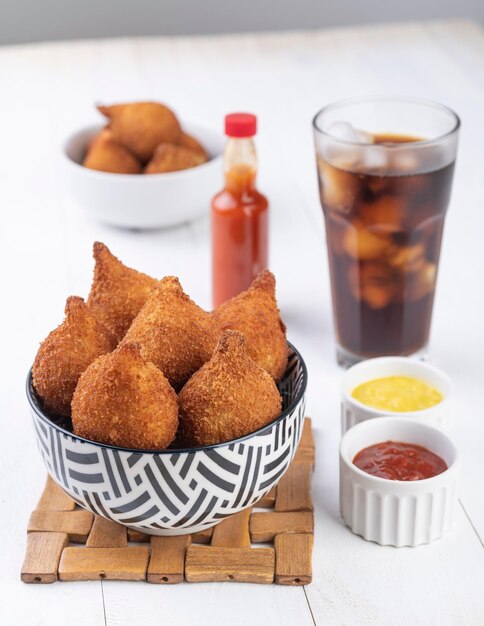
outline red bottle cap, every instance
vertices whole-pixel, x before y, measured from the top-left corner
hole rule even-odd
[[[257,119],[255,115],[248,113],[234,113],[226,116],[225,119],[225,134],[230,137],[236,137],[240,138],[247,137],[251,137],[256,134],[257,124]]]

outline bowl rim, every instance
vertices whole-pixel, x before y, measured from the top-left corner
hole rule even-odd
[[[427,422],[422,422],[414,417],[407,419],[399,415],[394,415],[388,414],[386,415],[377,417],[371,420],[366,420],[357,424],[345,432],[341,439],[339,447],[339,454],[340,460],[352,474],[367,480],[377,488],[378,485],[395,485],[396,489],[404,489],[411,491],[415,486],[428,485],[444,479],[456,472],[456,468],[460,465],[460,457],[458,448],[447,432]],[[385,424],[401,425],[405,427],[410,427],[414,426],[425,430],[430,430],[446,439],[452,450],[454,455],[454,459],[443,472],[431,477],[414,481],[409,481],[389,479],[370,474],[361,469],[354,464],[347,451],[348,440],[358,432],[367,429],[373,429],[377,430]],[[410,441],[404,443],[413,443]],[[434,451],[427,447],[432,452]]]
[[[206,451],[237,444],[259,435],[275,426],[289,415],[304,397],[307,388],[308,378],[308,372],[306,364],[299,351],[287,340],[287,344],[300,362],[302,370],[302,379],[301,386],[297,393],[295,398],[285,410],[273,421],[259,429],[241,437],[224,442],[205,446],[188,448],[149,449],[131,448],[117,446],[94,441],[77,435],[52,421],[41,409],[37,402],[32,377],[32,368],[29,369],[26,381],[26,394],[31,408],[38,417],[48,425],[57,431],[72,438],[82,443],[86,443],[103,448],[136,454],[165,455],[183,453],[195,453],[199,451]]]
[[[159,181],[163,179],[179,180],[191,172],[196,170],[203,169],[216,164],[220,164],[223,154],[223,150],[218,154],[209,158],[207,161],[195,166],[181,170],[169,172],[163,172],[146,175],[142,172],[138,174],[131,174],[101,171],[88,168],[79,163],[70,157],[68,153],[68,148],[73,139],[82,133],[100,131],[105,127],[101,124],[93,124],[82,127],[68,135],[62,143],[61,151],[65,162],[70,167],[78,171],[82,171],[87,175],[96,178],[107,180],[114,180],[135,181],[144,180]],[[193,125],[214,133],[218,132],[212,127],[202,125],[195,122],[188,122],[186,126],[190,127]]]

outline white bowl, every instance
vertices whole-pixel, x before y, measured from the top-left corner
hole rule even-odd
[[[107,173],[88,169],[81,165],[89,140],[101,130],[101,125],[90,126],[78,131],[68,138],[63,149],[68,184],[74,197],[92,217],[102,222],[118,227],[144,229],[167,227],[189,222],[209,210],[211,198],[221,187],[223,182],[221,157],[224,146],[224,139],[221,133],[193,124],[185,124],[186,131],[196,137],[206,149],[210,156],[210,160],[203,164],[186,170],[158,174],[142,175]]]
[[[405,418],[417,418],[421,421],[442,428],[446,427],[452,391],[452,385],[450,379],[442,370],[423,362],[406,357],[381,357],[364,361],[353,366],[347,370],[343,376],[341,394],[341,411],[342,433],[359,423],[372,418],[384,416],[389,414]],[[430,408],[412,412],[394,412],[387,410],[383,410],[368,406],[358,401],[351,395],[355,387],[370,380],[390,376],[405,376],[419,379],[438,389],[443,396],[443,400]]]
[[[441,537],[450,529],[457,496],[458,457],[455,446],[446,434],[437,428],[413,419],[397,417],[384,417],[364,422],[347,431],[342,439],[340,447],[340,509],[344,522],[356,534],[382,545],[413,546],[430,542]],[[357,467],[352,462],[356,454],[366,447],[389,440],[398,441],[424,446],[445,460],[449,469],[438,475],[428,479],[413,481],[400,481],[385,479],[368,474]]]

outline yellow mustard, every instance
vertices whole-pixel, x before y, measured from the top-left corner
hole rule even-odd
[[[439,390],[418,379],[402,376],[388,377],[370,380],[356,387],[352,392],[352,397],[365,405],[382,410],[394,412],[409,412],[427,409],[441,402],[443,397]]]

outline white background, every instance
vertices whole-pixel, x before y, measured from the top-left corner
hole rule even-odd
[[[477,625],[484,623],[484,568],[481,539],[484,533],[483,466],[484,152],[484,32],[470,21],[324,31],[310,33],[189,39],[133,39],[5,48],[0,50],[0,76],[4,88],[0,105],[0,202],[2,221],[0,252],[2,355],[0,362],[0,624],[66,626],[162,624],[176,625],[361,624]],[[18,580],[26,539],[25,526],[44,484],[45,472],[35,444],[24,392],[24,380],[40,340],[62,320],[65,298],[72,294],[87,295],[92,275],[91,245],[94,239],[104,240],[123,261],[155,276],[178,274],[186,291],[203,306],[210,307],[210,249],[207,217],[177,230],[134,233],[115,230],[90,221],[65,190],[60,147],[67,134],[98,119],[92,102],[155,98],[171,104],[182,117],[220,127],[225,113],[235,109],[251,109],[259,115],[260,187],[271,200],[271,266],[278,280],[278,294],[290,340],[302,351],[309,368],[308,411],[316,427],[317,461],[313,484],[316,526],[313,583],[305,588],[232,584],[184,584],[170,587],[137,583],[105,582],[26,585]],[[394,549],[365,542],[343,526],[338,513],[339,368],[335,365],[325,244],[317,188],[310,120],[317,109],[336,98],[375,93],[431,97],[452,107],[462,116],[463,126],[453,194],[445,234],[431,346],[432,360],[449,372],[457,389],[452,433],[461,450],[464,465],[454,531],[440,542],[412,549]]]

